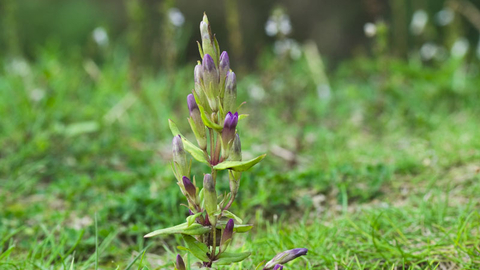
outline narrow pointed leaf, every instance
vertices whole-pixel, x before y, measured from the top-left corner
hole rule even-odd
[[[184,144],[184,149],[192,155],[196,160],[206,164],[210,164],[209,163],[205,157],[205,154],[203,150],[196,146],[185,138],[180,132],[178,128],[174,122],[169,119],[169,126],[171,131],[174,136],[179,135],[181,136],[183,144]]]
[[[183,237],[186,243],[187,243],[188,249],[192,254],[200,260],[205,262],[209,261],[209,257],[207,255],[208,251],[208,247],[203,243],[199,242],[194,238],[191,236],[187,235],[183,235]]]
[[[199,217],[202,213],[200,212],[198,213],[197,213],[193,215],[191,215],[186,218],[187,222],[187,228],[191,226],[195,221],[197,217]]]
[[[198,106],[201,113],[201,117],[205,125],[210,128],[214,129],[219,132],[222,131],[223,127],[213,122],[210,118],[206,113],[205,109],[199,103]]]
[[[210,231],[210,227],[207,227],[197,223],[195,223],[189,226],[187,222],[168,228],[157,230],[150,233],[144,236],[146,238],[162,235],[178,234],[195,235],[200,235]]]
[[[234,253],[224,252],[222,253],[221,253],[216,261],[214,261],[214,264],[219,265],[229,265],[229,264],[238,262],[242,261],[251,255],[251,252]]]
[[[267,154],[264,154],[253,159],[246,161],[225,161],[216,165],[213,167],[215,170],[219,170],[232,169],[232,170],[240,172],[245,171],[249,169],[256,164],[262,160],[266,155]]]
[[[223,212],[223,216],[228,217],[230,219],[234,219],[237,223],[241,224],[243,223],[242,219],[227,210],[224,210]]]

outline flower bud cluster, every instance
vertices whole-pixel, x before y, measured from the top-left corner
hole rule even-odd
[[[263,158],[243,162],[240,137],[237,131],[237,125],[242,116],[237,113],[237,96],[236,75],[230,68],[230,60],[227,52],[220,53],[219,45],[211,30],[208,19],[205,14],[200,24],[201,42],[198,49],[203,60],[194,67],[194,80],[195,86],[191,94],[187,95],[187,102],[189,114],[188,122],[195,137],[198,147],[181,135],[175,125],[171,128],[174,135],[172,146],[173,157],[172,168],[177,179],[177,183],[188,202],[189,214],[186,224],[177,226],[174,231],[190,229],[185,240],[200,242],[195,244],[196,252],[190,251],[202,261],[200,267],[210,267],[221,259],[225,260],[225,256],[229,256],[232,261],[240,254],[224,253],[231,243],[236,226],[235,222],[243,222],[227,210],[232,204],[237,194],[240,184],[241,172],[248,166],[252,166]],[[195,178],[191,176],[191,162],[187,159],[186,152],[190,153],[196,159],[210,166],[211,172],[203,175],[203,188],[196,185]],[[283,263],[306,253],[301,250],[296,252],[290,251],[278,255],[265,265],[265,269],[283,270]],[[224,195],[216,190],[216,178],[218,171],[228,169],[230,193]],[[178,254],[174,269],[181,270],[191,269],[186,267],[182,257]]]

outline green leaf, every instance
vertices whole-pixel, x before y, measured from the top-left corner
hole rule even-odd
[[[208,115],[206,113],[204,107],[199,104],[197,104],[201,113],[201,117],[205,125],[210,128],[214,129],[219,132],[221,132],[223,128],[223,127],[213,122],[212,121]]]
[[[175,123],[171,120],[169,118],[169,126],[173,136],[181,135],[182,141],[184,145],[184,149],[192,155],[196,160],[209,165],[209,163],[205,157],[205,154],[203,150],[196,146],[185,138],[180,132],[178,128]]]
[[[224,252],[222,253],[221,253],[216,261],[214,261],[214,264],[219,265],[229,265],[229,264],[238,262],[242,261],[251,255],[251,252],[233,253]]]
[[[207,227],[197,223],[195,223],[189,226],[187,222],[171,227],[154,231],[144,236],[146,238],[147,238],[160,235],[181,234],[190,235],[201,235],[205,233],[210,231],[210,227]]]
[[[183,235],[183,237],[186,243],[187,243],[188,249],[192,254],[200,260],[206,262],[210,260],[208,256],[207,255],[208,251],[208,247],[203,243],[199,242],[194,238],[191,236],[187,235]]]
[[[232,170],[240,172],[245,171],[249,169],[256,164],[262,160],[266,155],[267,154],[263,154],[263,155],[257,157],[253,159],[246,161],[225,161],[216,165],[213,167],[215,170],[219,170],[232,169]]]
[[[241,120],[246,118],[250,115],[248,114],[240,114],[239,116],[239,120]]]
[[[243,233],[247,232],[253,228],[253,225],[249,224],[235,224],[234,227],[234,232],[239,233]],[[218,229],[224,229],[226,225],[226,221],[225,221],[221,220],[223,221],[218,221],[216,227]]]
[[[237,223],[241,224],[243,223],[242,219],[239,218],[239,217],[232,213],[227,210],[224,210],[223,212],[223,216],[228,217],[230,219],[235,219],[233,220],[237,222]]]
[[[195,222],[196,218],[200,216],[202,213],[200,212],[198,213],[197,213],[193,215],[191,215],[186,218],[187,222],[187,227],[189,227]]]

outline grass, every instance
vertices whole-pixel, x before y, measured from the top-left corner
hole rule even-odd
[[[328,73],[332,90],[330,99],[318,99],[314,75],[304,59],[287,63],[266,54],[255,74],[241,74],[238,99],[249,101],[243,108],[251,116],[240,124],[246,157],[268,152],[267,160],[243,176],[238,202],[231,209],[256,226],[252,234],[238,236],[233,246],[239,250],[253,250],[252,256],[234,269],[248,269],[283,250],[298,247],[309,247],[309,255],[287,265],[288,269],[478,269],[480,265],[479,163],[480,149],[478,122],[479,80],[474,68],[467,69],[465,62],[451,59],[439,65],[427,66],[413,60],[409,62],[387,58],[351,60]],[[183,131],[188,127],[180,120],[186,117],[185,97],[191,87],[192,66],[177,70],[174,80],[169,75],[144,72],[138,90],[132,90],[126,53],[115,48],[98,67],[78,56],[61,57],[54,49],[41,49],[37,62],[25,64],[4,59],[0,79],[0,269],[96,269],[171,269],[176,246],[183,243],[178,237],[144,240],[143,235],[152,230],[181,222],[187,213],[179,204],[183,202],[169,167],[171,135],[168,130],[167,118],[174,119]],[[198,166],[193,169],[200,174],[204,168]],[[226,181],[221,188],[228,189]]]

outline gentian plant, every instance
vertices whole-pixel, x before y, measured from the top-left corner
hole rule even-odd
[[[242,173],[261,161],[265,155],[246,161],[242,160],[242,152],[240,139],[237,129],[238,122],[247,116],[238,113],[237,98],[236,75],[230,68],[229,56],[225,51],[221,53],[216,38],[212,33],[208,19],[205,14],[200,24],[201,41],[198,45],[202,62],[197,64],[194,69],[194,76],[195,88],[187,97],[187,103],[190,116],[188,121],[198,144],[192,143],[182,135],[173,121],[169,121],[170,128],[174,136],[173,141],[173,156],[172,169],[181,191],[186,198],[189,215],[184,223],[173,227],[157,230],[146,235],[145,237],[173,234],[181,234],[187,246],[178,248],[187,251],[200,260],[192,267],[186,264],[181,255],[177,256],[174,270],[209,268],[240,262],[250,256],[251,252],[232,253],[227,251],[234,234],[248,232],[253,225],[244,224],[242,220],[229,210],[238,192]],[[302,248],[286,251],[278,254],[270,261],[265,264],[261,263],[255,269],[283,269],[283,264],[307,253],[307,249]],[[191,175],[191,162],[187,157],[187,151],[196,161],[206,164],[209,168],[209,172],[203,175],[203,183]],[[216,186],[218,175],[222,170],[228,173],[230,192],[225,195],[217,192]]]

